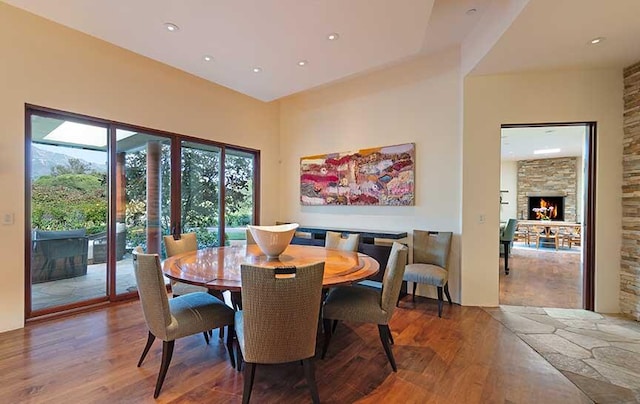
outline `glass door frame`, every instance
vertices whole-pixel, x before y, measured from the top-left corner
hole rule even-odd
[[[107,266],[106,275],[105,295],[71,303],[46,308],[38,310],[32,310],[32,247],[33,243],[32,234],[32,169],[32,117],[36,116],[57,119],[104,128],[107,132],[107,156],[110,147],[111,139],[109,127],[109,123],[99,119],[75,114],[71,114],[47,108],[34,106],[26,104],[25,123],[25,221],[24,225],[25,237],[25,266],[24,270],[25,276],[25,320],[37,317],[44,316],[63,311],[70,311],[83,307],[109,303],[109,271]],[[107,227],[109,226],[110,218],[108,213],[107,218]],[[107,202],[111,199],[107,194]],[[108,184],[107,191],[111,190]],[[109,238],[109,230],[106,234]]]
[[[252,224],[260,223],[260,150],[189,136],[89,116],[26,103],[25,108],[25,207],[24,236],[25,280],[24,290],[25,296],[25,321],[31,321],[39,317],[59,314],[64,315],[71,311],[87,309],[120,301],[138,298],[138,291],[116,294],[116,210],[117,206],[116,133],[117,129],[129,130],[167,138],[171,141],[171,200],[170,209],[172,233],[181,229],[181,147],[182,141],[218,147],[221,151],[219,178],[220,189],[219,194],[219,217],[218,234],[224,237],[225,225],[225,174],[224,157],[227,150],[241,151],[253,155],[254,160],[253,171],[253,209]],[[32,129],[31,120],[33,115],[66,120],[107,128],[108,180],[108,196],[107,233],[108,243],[106,285],[106,296],[34,311],[32,310],[31,281],[31,248],[32,242],[31,229],[32,225],[31,210],[32,197],[31,186],[32,165],[31,160]]]
[[[177,184],[172,189],[172,201],[181,201],[182,195],[182,163],[182,142],[187,142],[192,144],[216,147],[220,149],[220,166],[218,176],[218,183],[220,187],[218,194],[219,217],[218,220],[218,241],[220,246],[224,246],[224,238],[226,229],[225,210],[224,202],[226,199],[226,175],[225,158],[227,151],[236,151],[246,153],[253,156],[253,165],[252,224],[257,224],[261,222],[259,217],[260,207],[260,151],[250,148],[226,144],[210,140],[197,138],[189,136],[180,136],[178,140],[172,144],[171,162],[172,184]],[[182,203],[171,203],[172,213],[171,234],[174,235],[180,234],[183,230],[182,215]]]

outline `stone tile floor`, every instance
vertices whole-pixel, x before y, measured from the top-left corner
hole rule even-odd
[[[620,315],[604,315],[584,310],[510,306],[503,306],[495,308],[484,308],[488,313],[512,331],[553,365],[596,403],[640,403],[640,323]]]

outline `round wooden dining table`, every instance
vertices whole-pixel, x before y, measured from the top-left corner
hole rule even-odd
[[[256,244],[244,246],[231,246],[208,248],[176,255],[166,259],[163,263],[163,272],[170,279],[211,289],[237,291],[241,291],[241,264],[247,264],[265,267],[296,267],[308,265],[319,262],[325,262],[325,268],[323,282],[323,287],[329,287],[353,283],[364,279],[376,274],[379,269],[379,263],[373,258],[365,254],[329,249],[322,247],[299,245],[289,245],[277,260],[268,260]]]

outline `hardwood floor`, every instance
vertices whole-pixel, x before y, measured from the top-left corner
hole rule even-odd
[[[580,260],[581,254],[575,246],[572,251],[564,250],[526,248],[520,247],[516,244],[509,259],[509,275],[504,274],[504,259],[500,257],[500,304],[506,305],[540,307],[567,308],[582,308],[582,276]]]
[[[497,402],[530,403],[550,402],[575,403],[591,402],[580,390],[514,334],[480,308],[444,305],[443,318],[437,318],[437,301],[418,297],[415,305],[408,297],[401,301],[390,325],[395,341],[393,348],[399,371],[392,373],[374,325],[342,324],[338,326],[325,360],[316,360],[316,374],[321,401],[329,403],[480,403]],[[30,324],[26,328],[0,334],[0,396],[3,402],[60,403],[134,403],[151,402],[160,360],[161,345],[157,340],[141,369],[135,366],[146,341],[147,331],[138,302],[130,302],[109,308],[45,322]],[[201,335],[179,339],[158,403],[222,402],[239,403],[242,391],[243,376],[230,367],[224,344],[216,338],[207,346]],[[302,403],[311,401],[300,365],[295,363],[276,366],[258,366],[252,397],[254,403]]]

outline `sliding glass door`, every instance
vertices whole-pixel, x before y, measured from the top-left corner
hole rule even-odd
[[[199,248],[210,247],[224,245],[224,241],[220,242],[220,175],[221,147],[189,141],[182,141],[181,146],[181,220],[175,226],[183,232],[196,232]]]
[[[28,123],[31,129],[29,190],[31,195],[30,208],[30,269],[27,273],[30,284],[27,300],[30,304],[28,311],[48,313],[55,306],[75,306],[81,302],[105,300],[107,295],[107,272],[106,261],[98,259],[100,244],[106,248],[108,215],[108,128],[91,122],[66,119],[54,116],[33,114],[29,118]]]
[[[115,224],[114,228],[115,238],[115,295],[136,291],[136,286],[131,257],[131,250],[140,245],[146,253],[162,253],[162,236],[170,233],[171,213],[171,138],[119,128],[115,129],[116,143],[115,172]]]
[[[132,298],[138,295],[131,257],[132,250],[138,245],[146,252],[165,256],[163,236],[185,232],[196,232],[200,249],[243,242],[245,225],[257,222],[257,202],[256,193],[258,152],[209,141],[186,137],[38,107],[27,107],[27,201],[26,294],[26,317],[29,318],[93,304]]]
[[[255,197],[255,186],[254,182],[255,172],[255,155],[252,153],[226,148],[224,164],[225,184],[224,190],[225,208],[224,217],[225,231],[227,244],[246,244],[246,225],[254,223]]]

